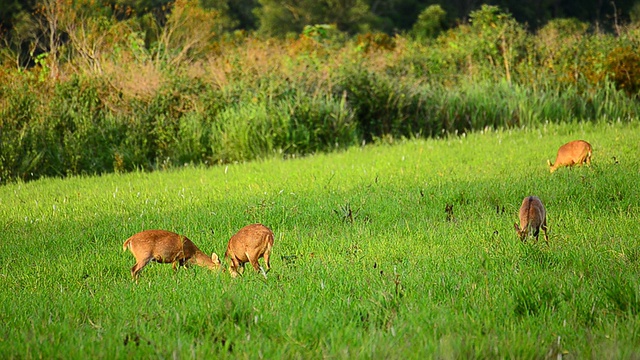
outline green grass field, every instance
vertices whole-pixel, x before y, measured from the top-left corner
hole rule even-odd
[[[539,129],[492,131],[439,140],[415,140],[355,148],[340,153],[285,160],[275,159],[210,168],[186,168],[160,172],[44,180],[0,186],[0,324],[0,358],[267,358],[558,358],[635,358],[640,357],[640,123],[549,125]],[[229,237],[244,225],[258,221],[272,228],[276,236],[268,280],[250,270],[237,279],[202,268],[181,269],[175,274],[169,265],[151,264],[142,271],[137,285],[129,275],[135,258],[121,248],[125,239],[143,229],[162,228],[186,235],[206,253],[224,254]],[[518,240],[513,227],[523,197],[537,194],[547,206],[550,242],[523,243]],[[584,138],[594,146],[592,166],[549,173],[546,162],[564,142]],[[445,206],[453,205],[453,214],[446,214]]]

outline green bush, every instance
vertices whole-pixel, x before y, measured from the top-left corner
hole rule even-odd
[[[221,112],[213,121],[210,141],[212,157],[215,162],[223,163],[256,159],[266,157],[274,154],[301,155],[338,148],[343,148],[357,143],[356,129],[351,110],[347,108],[344,99],[338,100],[324,96],[311,96],[303,92],[298,92],[285,98],[272,101],[248,102],[229,107]]]
[[[418,17],[411,30],[411,35],[418,39],[431,38],[435,38],[442,31],[444,27],[443,25],[446,18],[446,13],[440,5],[430,5],[421,12]]]
[[[334,98],[327,95],[309,95],[305,93],[298,93],[289,100],[280,101],[278,107],[282,116],[288,116],[288,134],[285,144],[287,154],[306,154],[336,149],[342,149],[358,143],[357,129],[352,109],[348,107],[345,96]]]
[[[53,129],[52,141],[45,146],[50,149],[49,153],[57,155],[50,159],[59,173],[68,175],[85,173],[94,174],[112,171],[113,153],[112,146],[120,140],[119,129],[114,122],[107,121],[104,106],[100,95],[104,90],[99,87],[99,83],[87,81],[76,76],[69,81],[60,83],[55,89],[53,98],[49,106],[50,112],[48,129]]]
[[[216,164],[275,156],[287,157],[329,151],[376,140],[409,137],[431,137],[490,128],[531,127],[550,122],[564,122],[637,119],[640,113],[638,98],[640,79],[637,26],[622,27],[617,35],[591,31],[588,25],[571,19],[556,19],[532,34],[509,14],[494,6],[483,6],[470,14],[470,22],[439,33],[443,12],[436,7],[426,8],[410,36],[369,33],[347,39],[347,34],[327,25],[307,26],[299,36],[287,40],[265,39],[239,33],[231,37],[190,37],[202,33],[198,27],[180,30],[198,43],[197,49],[184,48],[184,54],[166,49],[165,57],[152,55],[162,45],[141,39],[142,18],[125,24],[112,18],[104,26],[118,26],[118,37],[77,38],[67,44],[66,56],[52,57],[46,53],[32,54],[35,67],[28,69],[0,67],[0,184],[18,179],[29,180],[41,177],[156,169],[187,164]],[[88,53],[76,46],[94,44],[100,52]],[[90,58],[93,66],[85,68],[77,66]],[[160,30],[164,29],[151,18],[145,18]],[[171,38],[164,37],[164,46],[173,45]]]
[[[408,87],[381,74],[362,68],[347,69],[340,75],[339,82],[333,89],[334,97],[338,97],[346,94],[346,100],[353,110],[360,135],[366,142],[386,135],[403,136],[412,126],[405,124],[405,120],[417,116],[416,111],[419,112],[419,100]]]
[[[184,164],[196,164],[207,163],[210,159],[210,150],[211,146],[209,142],[211,132],[211,128],[204,117],[200,114],[196,112],[190,112],[181,117],[177,135],[177,140],[172,150],[172,157],[179,165]]]
[[[16,84],[10,83],[0,83],[0,94],[2,106],[0,108],[0,184],[12,179],[31,179],[30,174],[35,171],[42,155],[30,146],[36,137],[36,131],[34,127],[37,123],[33,116],[40,105],[40,99],[37,92],[31,91],[30,84],[27,80]]]

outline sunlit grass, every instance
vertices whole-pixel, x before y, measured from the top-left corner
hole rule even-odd
[[[439,140],[416,140],[347,149],[341,153],[286,160],[273,159],[211,168],[187,168],[161,172],[43,180],[0,186],[0,287],[0,352],[3,358],[111,358],[150,357],[296,358],[555,357],[560,354],[576,357],[637,357],[639,320],[640,213],[638,181],[640,131],[635,124],[596,124],[550,125],[537,129],[483,132]],[[135,259],[120,246],[128,236],[143,229],[160,228],[185,234],[205,252],[223,254],[230,235],[250,222],[263,222],[276,232],[271,271],[267,280],[250,272],[238,280],[200,268],[182,269],[174,274],[169,265],[153,264],[144,268],[136,285],[128,272]],[[513,228],[523,196],[538,194],[548,210],[550,244],[521,244]],[[593,165],[589,168],[562,169],[550,175],[546,163],[563,143],[580,137],[594,146]]]

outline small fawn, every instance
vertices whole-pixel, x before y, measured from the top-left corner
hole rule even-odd
[[[244,269],[244,264],[248,262],[252,265],[255,270],[261,273],[266,279],[266,274],[270,269],[270,255],[274,242],[274,234],[269,228],[261,224],[252,224],[244,227],[230,238],[225,256],[225,259],[229,259],[231,263],[229,267],[229,270],[232,277],[237,277],[239,268]],[[266,271],[260,265],[257,260],[263,256],[266,267]]]
[[[147,230],[135,234],[125,241],[123,245],[123,251],[130,250],[136,260],[136,264],[131,269],[131,274],[134,280],[137,280],[139,272],[151,261],[155,261],[159,263],[172,263],[174,271],[177,269],[177,265],[184,266],[193,264],[211,269],[216,270],[221,268],[221,263],[217,254],[213,253],[211,257],[202,252],[194,243],[185,236],[163,230]]]
[[[584,162],[589,166],[591,161],[592,147],[588,142],[581,140],[576,140],[563,145],[558,150],[556,160],[553,166],[549,160],[546,160],[550,168],[550,172],[552,173],[559,168],[566,166],[571,167],[575,165],[581,166]]]
[[[546,211],[540,199],[534,196],[525,197],[520,208],[519,213],[520,226],[516,223],[513,224],[520,239],[525,243],[530,230],[532,230],[537,243],[540,229],[541,227],[544,232],[545,241],[548,245],[548,242],[546,216]]]

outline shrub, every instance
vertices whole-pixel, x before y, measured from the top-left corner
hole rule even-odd
[[[172,148],[171,158],[175,159],[178,165],[185,164],[192,164],[207,163],[210,161],[211,145],[209,141],[211,137],[211,128],[202,114],[195,112],[189,112],[182,117],[180,121],[175,144]]]
[[[286,153],[291,154],[305,154],[337,149],[342,149],[358,143],[357,128],[352,110],[347,105],[345,96],[334,98],[327,95],[317,95],[313,96],[300,92],[289,100],[283,100],[279,102],[278,107],[283,115],[288,117],[288,135],[285,141]]]
[[[105,121],[105,111],[100,94],[102,90],[99,82],[91,81],[75,76],[69,81],[61,82],[56,86],[53,99],[49,105],[50,112],[48,129],[54,132],[50,138],[51,142],[45,146],[50,149],[49,153],[55,153],[58,155],[51,159],[60,174],[100,173],[112,170],[113,153],[112,145],[118,141],[119,131],[113,122]]]
[[[212,159],[216,162],[223,163],[256,159],[273,152],[278,148],[275,141],[276,135],[274,131],[278,126],[275,122],[281,121],[281,119],[272,117],[266,103],[246,103],[230,107],[218,114],[212,125],[210,145],[211,144]]]
[[[625,46],[623,47],[616,47],[609,53],[605,61],[605,65],[609,73],[610,80],[615,84],[617,88],[623,90],[630,95],[637,95],[640,90],[640,54],[637,49],[634,49],[629,46]]]
[[[301,91],[277,99],[244,103],[231,106],[220,112],[213,122],[210,141],[213,161],[222,163],[262,158],[277,153],[289,155],[314,153],[320,151],[325,151],[335,148],[344,148],[357,142],[356,129],[351,110],[347,108],[344,99],[338,100],[325,96],[311,96]]]
[[[590,32],[587,24],[570,19],[553,20],[533,35],[497,6],[484,6],[470,14],[471,22],[438,34],[445,13],[435,5],[424,10],[410,37],[368,33],[348,39],[348,26],[294,24],[303,32],[288,40],[264,39],[237,33],[220,41],[217,33],[231,25],[222,13],[201,8],[195,1],[187,0],[171,5],[165,29],[153,16],[123,19],[109,18],[110,8],[90,27],[68,27],[76,31],[55,58],[46,53],[31,54],[32,69],[0,68],[0,183],[17,179],[149,169],[192,163],[210,164],[249,160],[272,155],[293,156],[338,149],[367,141],[399,137],[430,136],[494,127],[534,126],[546,122],[636,119],[640,111],[637,95],[640,90],[640,56],[637,50],[638,26],[620,27],[618,35]],[[80,47],[91,44],[98,46],[96,56]]]
[[[33,119],[40,104],[40,98],[37,92],[32,91],[32,85],[29,81],[9,82],[4,78],[5,82],[0,82],[0,137],[0,184],[12,179],[26,179],[31,178],[30,174],[36,170],[42,154],[30,148],[36,136],[32,123],[38,123]]]
[[[404,132],[403,126],[404,119],[409,116],[406,112],[411,106],[413,95],[409,93],[406,87],[378,73],[362,68],[344,69],[333,91],[334,97],[345,95],[349,105],[353,109],[360,134],[365,141],[370,141],[374,138],[389,134],[395,136],[402,136]]]
[[[420,13],[410,32],[416,39],[433,38],[437,37],[444,28],[444,22],[446,17],[446,13],[440,5],[430,5]]]

